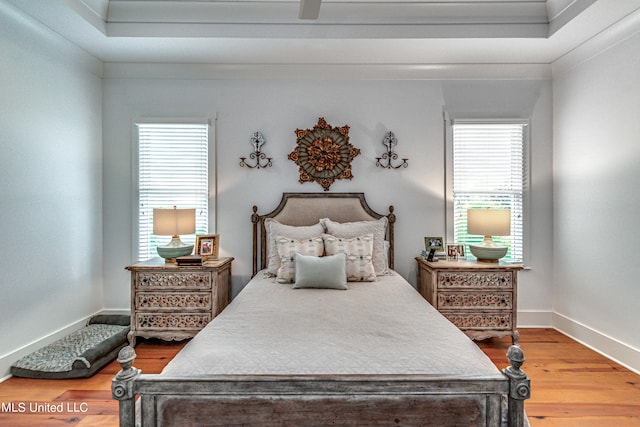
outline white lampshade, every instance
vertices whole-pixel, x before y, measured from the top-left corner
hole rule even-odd
[[[509,209],[469,209],[467,212],[467,229],[469,234],[473,234],[487,236],[506,236],[510,235],[511,214]]]
[[[183,209],[176,209],[175,207],[172,209],[153,209],[153,233],[156,235],[166,235],[175,236],[195,233],[195,208]]]

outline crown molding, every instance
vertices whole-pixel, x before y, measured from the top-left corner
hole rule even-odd
[[[558,76],[598,56],[614,46],[640,34],[640,7],[620,20],[559,58],[551,64],[552,73],[554,77]]]
[[[141,63],[104,63],[103,68],[103,79],[169,79],[192,80],[226,80],[249,79],[274,80],[436,80],[542,80],[552,78],[549,64],[424,64],[420,65],[406,64],[395,65],[379,64],[175,64]]]
[[[547,13],[549,21],[549,37],[583,12],[598,0],[547,0]]]
[[[31,55],[40,55],[48,57],[51,62],[74,66],[98,77],[102,77],[102,61],[93,55],[57,33],[37,19],[30,15],[25,14],[23,10],[10,3],[0,4],[0,20],[3,26],[0,33],[4,32],[16,36],[22,33],[25,37],[29,37],[33,46],[29,51]]]

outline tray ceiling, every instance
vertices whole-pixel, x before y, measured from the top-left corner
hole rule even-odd
[[[201,0],[62,0],[32,1],[8,0],[15,8],[20,9],[104,62],[137,62],[242,64],[325,63],[356,64],[551,63],[584,42],[640,9],[640,0],[417,0]]]

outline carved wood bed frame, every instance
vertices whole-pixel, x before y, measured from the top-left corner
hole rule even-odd
[[[520,368],[524,360],[521,349],[516,345],[510,347],[507,356],[512,365],[502,370],[503,376],[421,375],[203,375],[173,377],[161,374],[143,374],[132,365],[136,355],[132,347],[125,347],[117,357],[122,369],[112,381],[112,395],[119,403],[120,425],[124,427],[170,425],[322,426],[330,423],[343,426],[366,425],[433,425],[498,426],[520,427],[524,425],[524,400],[530,397],[530,380]],[[368,206],[362,193],[284,193],[280,205],[270,213],[259,215],[255,205],[251,217],[253,225],[253,274],[266,266],[266,241],[264,219],[273,218],[288,225],[311,225],[297,222],[290,215],[291,207],[300,202],[313,210],[313,218],[304,221],[328,217],[337,222],[388,217],[389,264],[393,268],[394,228],[395,220],[394,207],[390,206],[388,215],[377,214]],[[506,417],[502,416],[506,405]]]

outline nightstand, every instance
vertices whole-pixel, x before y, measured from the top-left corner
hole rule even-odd
[[[130,345],[134,346],[137,336],[167,340],[181,340],[192,337],[205,326],[227,306],[231,299],[231,265],[234,258],[222,258],[207,261],[198,266],[178,266],[174,264],[168,264],[161,258],[155,258],[126,267],[131,273],[131,329],[128,335]]]
[[[471,338],[480,340],[492,337],[511,336],[514,344],[518,343],[519,335],[517,328],[517,275],[522,266],[493,263],[481,263],[467,260],[430,262],[421,257],[415,257],[418,264],[418,290],[423,297],[454,324]]]

